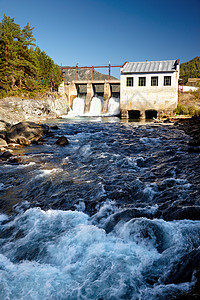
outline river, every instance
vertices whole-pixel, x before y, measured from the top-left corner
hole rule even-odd
[[[199,205],[199,154],[189,154],[186,150],[188,137],[173,125],[159,125],[152,123],[122,122],[118,117],[89,117],[85,116],[49,121],[48,126],[59,126],[51,128],[55,136],[47,137],[44,145],[33,145],[16,151],[22,155],[23,164],[10,165],[5,162],[0,164],[0,197],[1,201],[0,230],[0,299],[38,299],[139,299],[137,300],[173,299],[180,294],[188,292],[194,285],[195,276],[192,281],[176,280],[171,274],[176,274],[180,271],[177,267],[187,255],[200,246],[200,221],[177,218],[176,211],[185,207]],[[63,148],[55,144],[57,136],[66,135],[70,144]]]

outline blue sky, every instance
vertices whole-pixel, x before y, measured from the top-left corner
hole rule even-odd
[[[0,0],[0,19],[2,20],[4,12],[7,16],[15,17],[15,22],[23,28],[29,21],[30,26],[35,27],[33,32],[37,45],[43,50],[58,64],[75,66],[78,62],[79,66],[106,65],[110,62],[113,65],[120,65],[127,61],[163,60],[180,58],[181,62],[188,61],[196,56],[200,56],[200,0],[192,0],[188,1],[182,0],[136,0],[81,0],[59,0],[55,1],[51,0]],[[116,76],[119,70],[111,73]]]

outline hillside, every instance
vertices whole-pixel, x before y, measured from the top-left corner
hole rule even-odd
[[[80,69],[82,70],[78,70],[78,79],[81,80],[91,80],[91,69]],[[75,70],[68,69],[70,70],[65,69],[64,71],[63,69],[63,76],[64,82],[72,81],[75,80]],[[103,74],[95,70],[94,71],[94,80],[108,80],[108,75]],[[95,88],[95,91],[98,93],[103,93],[103,86],[98,86],[98,84]],[[80,93],[86,93],[86,86],[80,86]],[[119,92],[119,86],[113,86],[113,91],[115,92]],[[113,80],[118,79],[112,76],[111,75],[111,80]]]
[[[186,82],[187,84],[188,78],[200,78],[200,56],[198,56],[189,61],[181,64],[180,67],[180,78],[183,79],[185,85]]]

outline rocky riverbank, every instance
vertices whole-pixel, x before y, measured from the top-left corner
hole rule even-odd
[[[42,99],[29,99],[13,97],[8,97],[0,100],[0,120],[13,124],[24,121],[40,122],[49,119],[57,118],[68,113],[68,104],[67,99],[63,94],[62,98],[58,93],[53,93],[50,95],[48,95]]]
[[[191,152],[195,152],[199,153],[200,151],[200,117],[194,116],[193,117],[186,119],[181,119],[177,122],[175,123],[178,125],[179,129],[183,130],[185,133],[191,137],[190,141],[188,143],[188,151]]]
[[[44,138],[49,136],[54,137],[54,134],[50,130],[49,126],[37,124],[33,122],[20,122],[12,126],[11,124],[4,121],[0,121],[0,161],[6,161],[10,163],[21,163],[22,161],[21,156],[15,154],[13,150],[15,150],[25,146],[29,146],[32,142],[32,144],[42,145],[45,140]],[[65,136],[60,136],[56,142],[56,144],[60,146],[64,146],[68,145],[68,141]],[[57,126],[52,126],[52,129],[57,129]]]

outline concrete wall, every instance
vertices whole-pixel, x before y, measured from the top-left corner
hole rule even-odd
[[[192,86],[191,86],[179,86],[179,90],[183,92],[196,91],[200,88]]]
[[[58,92],[60,95],[64,95],[65,93],[64,81],[59,85],[58,90]]]
[[[179,66],[177,66],[177,71],[168,73],[155,73],[145,74],[141,73],[121,74],[120,95],[120,109],[122,113],[122,117],[128,117],[128,110],[137,110],[141,111],[142,116],[146,110],[156,110],[160,115],[165,114],[172,114],[175,109],[176,109],[178,100],[178,90]],[[171,76],[171,86],[164,86],[164,76]],[[138,86],[139,77],[146,77],[146,86]],[[151,86],[151,77],[156,77],[154,76],[158,76],[158,86]],[[127,77],[133,77],[133,87],[126,86]]]

